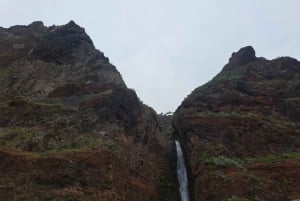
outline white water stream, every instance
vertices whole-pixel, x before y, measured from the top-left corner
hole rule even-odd
[[[175,141],[177,154],[177,174],[179,185],[179,189],[181,197],[181,201],[189,201],[188,187],[188,183],[187,172],[185,165],[183,154],[180,144],[178,141]]]

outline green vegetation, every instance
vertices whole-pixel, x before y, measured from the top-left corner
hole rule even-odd
[[[296,124],[295,123],[290,121],[274,120],[273,121],[271,120],[272,122],[277,128],[281,129],[294,128],[292,127],[296,128]]]
[[[10,68],[0,68],[0,78],[2,78],[6,79],[10,77],[11,73]]]
[[[231,197],[226,200],[228,201],[241,201],[241,198],[235,195],[233,196],[231,196]]]
[[[192,93],[197,93],[195,94],[203,93],[207,92],[210,88],[211,86],[211,82],[209,82],[195,89]]]
[[[265,182],[263,182],[265,179],[257,177],[257,176],[249,172],[245,172],[244,175],[247,176],[248,179],[253,182],[260,185],[261,186],[263,186],[263,183]]]
[[[228,111],[214,112],[208,111],[204,111],[202,112],[198,112],[197,115],[199,117],[210,117],[227,118],[258,118],[260,115],[256,113],[252,112],[242,112]]]
[[[228,167],[233,166],[239,168],[243,168],[242,164],[262,163],[267,163],[282,162],[288,159],[300,159],[300,153],[298,152],[292,152],[288,153],[284,153],[275,155],[270,155],[260,156],[242,159],[233,158],[228,158],[224,156],[213,157],[203,156],[200,157],[199,162],[201,162],[201,161],[206,165],[214,165],[220,167]]]
[[[1,128],[0,131],[0,145],[2,146],[18,148],[22,148],[23,147],[30,142],[33,136],[33,134],[31,131],[31,129],[19,127],[17,127],[15,128],[5,129]]]
[[[230,175],[228,175],[221,170],[218,170],[214,172],[216,178],[221,179],[225,181],[231,180],[230,179]]]
[[[0,109],[5,109],[10,107],[8,105],[7,102],[4,102],[0,101]]]
[[[105,145],[102,138],[98,136],[93,136],[89,134],[76,133],[73,129],[63,129],[58,133],[42,133],[32,128],[16,127],[14,128],[0,128],[0,146],[34,152],[40,153],[63,152],[73,152],[80,151],[93,150],[101,147]]]
[[[66,141],[66,143],[60,143],[61,140],[59,138],[58,141],[58,147],[50,151],[51,152],[77,152],[91,150],[97,149],[103,145],[103,140],[99,138],[95,138],[91,136],[80,134],[77,136],[70,137],[70,139],[65,139],[62,141]]]
[[[240,196],[234,195],[232,196],[225,201],[247,201],[245,199],[238,197]]]
[[[55,109],[67,111],[72,110],[70,111],[75,111],[75,108],[72,107],[68,105],[62,104],[52,104],[44,102],[38,102],[30,101],[29,104],[33,106],[38,107],[49,109]]]
[[[239,196],[235,195],[232,196],[226,199],[226,201],[250,201],[249,199],[243,198]],[[256,197],[253,199],[251,199],[251,201],[259,201],[260,199]]]
[[[292,152],[290,153],[286,153],[275,155],[257,156],[259,157],[247,158],[240,161],[243,163],[272,163],[277,162],[284,161],[288,159],[300,159],[300,153],[298,152]]]
[[[3,105],[5,106],[5,104],[11,106],[15,106],[26,105],[32,107],[33,109],[37,109],[46,110],[44,111],[52,110],[75,111],[75,108],[68,105],[56,103],[50,103],[36,100],[32,100],[26,97],[22,96],[17,96],[11,101],[7,103],[5,102],[0,102],[0,109],[2,104]]]
[[[295,90],[297,87],[299,83],[299,81],[297,80],[287,80],[289,81],[282,79],[275,79],[267,80],[269,79],[266,79],[262,80],[254,82],[250,82],[251,89],[252,88],[258,90],[263,88],[266,90],[270,90],[273,92],[271,93],[279,94],[287,92],[285,91]],[[289,90],[286,89],[288,88]]]
[[[107,142],[106,145],[109,151],[114,154],[117,154],[117,149],[116,145],[112,142]]]
[[[205,159],[204,164],[207,165],[214,165],[218,167],[226,167],[233,166],[239,168],[243,168],[238,162],[232,159],[222,156],[217,156],[219,157],[213,157]]]
[[[236,68],[229,71],[223,71],[221,72],[212,79],[212,82],[218,82],[234,80],[241,80],[245,77],[247,69],[246,67],[238,67],[240,68]]]
[[[27,97],[21,96],[15,96],[17,97],[13,97],[15,98],[9,102],[9,105],[12,106],[20,105],[24,105],[29,102],[29,99]]]

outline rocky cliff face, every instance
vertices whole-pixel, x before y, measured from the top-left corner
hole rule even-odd
[[[47,27],[41,22],[35,22],[27,26],[15,26],[8,28],[0,28],[0,200],[117,200],[121,201],[162,200],[178,200],[175,178],[176,158],[173,143],[169,144],[172,168],[170,170],[167,154],[167,142],[173,131],[173,137],[181,141],[189,170],[191,198],[197,200],[211,200],[238,201],[260,200],[285,201],[300,198],[300,62],[293,58],[283,57],[272,60],[256,57],[254,49],[248,46],[233,54],[229,61],[218,75],[206,84],[194,90],[183,102],[174,115],[158,115],[149,107],[141,103],[135,92],[127,88],[120,74],[105,55],[95,48],[92,41],[82,28],[72,21],[65,25]],[[173,129],[170,125],[172,119]]]
[[[253,47],[246,47],[233,54],[229,61],[218,75],[206,84],[194,90],[183,102],[176,112],[173,121],[175,132],[174,137],[181,139],[185,144],[193,178],[195,200],[292,200],[300,197],[299,191],[300,187],[299,177],[300,173],[300,115],[300,62],[293,58],[283,57],[271,60],[256,57]]]
[[[65,25],[45,27],[42,22],[35,22],[27,26],[15,26],[8,28],[0,28],[0,164],[0,199],[17,200],[157,200],[163,200],[171,190],[161,185],[170,182],[163,172],[168,170],[166,151],[167,136],[161,134],[161,127],[155,111],[141,102],[134,91],[127,88],[120,74],[105,55],[95,48],[90,38],[81,27],[72,21]]]
[[[1,94],[16,96],[17,95],[25,95],[31,97],[48,98],[65,97],[100,93],[108,89],[120,87],[126,87],[119,73],[114,66],[110,64],[108,58],[103,55],[103,53],[95,49],[91,40],[82,27],[81,28],[72,21],[65,25],[61,26],[44,27],[41,22],[35,22],[28,26],[17,26],[0,30],[1,39],[0,40],[1,54],[0,58],[1,62],[1,89],[0,87]]]

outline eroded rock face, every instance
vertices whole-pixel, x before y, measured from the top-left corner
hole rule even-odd
[[[21,25],[11,27],[6,29],[7,28],[4,28],[0,27],[0,67],[1,69],[6,65],[16,60],[26,56],[31,49],[37,44],[46,30],[42,22],[35,22],[27,26],[19,26]]]
[[[36,59],[51,62],[55,62],[59,64],[85,64],[86,60],[91,59],[86,56],[93,57],[103,63],[108,63],[108,59],[100,52],[95,49],[93,43],[87,34],[86,34],[84,29],[80,27],[71,20],[68,24],[61,26],[53,26],[49,27],[39,43],[31,50],[29,57],[33,59]]]
[[[211,81],[193,91],[183,102],[174,115],[173,123],[175,131],[175,137],[182,139],[187,148],[192,171],[195,178],[195,200],[225,200],[234,196],[240,199],[252,199],[256,196],[262,200],[288,200],[300,195],[293,186],[288,184],[279,185],[277,180],[283,179],[281,175],[274,169],[274,178],[271,179],[275,186],[270,186],[262,182],[271,178],[256,175],[255,168],[251,169],[255,163],[248,165],[244,164],[252,157],[254,162],[261,161],[268,168],[268,157],[274,158],[274,162],[280,161],[286,155],[286,159],[300,151],[300,125],[299,116],[300,90],[300,62],[295,59],[287,57],[281,57],[273,60],[257,59],[253,47],[246,47],[233,54],[229,62],[219,74]],[[256,190],[257,184],[250,182],[240,189],[232,188],[224,183],[236,183],[241,184],[245,181],[236,179],[231,173],[239,170],[224,170],[223,167],[234,168],[242,168],[246,175],[251,175],[261,182],[261,191]],[[293,161],[296,164],[293,171],[299,172],[299,159],[292,159],[287,169],[293,169]],[[214,185],[222,185],[223,192],[219,194],[212,190]],[[283,198],[278,194],[278,190],[285,188]],[[293,184],[299,186],[299,181]],[[212,171],[211,176],[206,172]],[[293,158],[299,158],[298,154]],[[287,180],[292,179],[286,176]]]
[[[65,92],[65,96],[71,96],[101,92],[104,88],[119,87],[126,87],[119,73],[114,66],[110,64],[108,58],[103,55],[103,53],[95,49],[91,40],[82,27],[81,28],[72,21],[65,25],[46,27],[39,21],[27,26],[16,26],[6,29],[2,28],[1,32],[3,35],[0,40],[0,46],[2,54],[0,56],[2,64],[1,71],[5,76],[0,78],[0,90],[8,95],[23,95],[44,98],[48,96],[53,97],[63,97]]]
[[[169,182],[164,172],[169,172],[166,154],[167,134],[162,135],[161,128],[155,111],[141,102],[134,91],[127,88],[120,74],[105,55],[95,48],[92,41],[82,28],[72,21],[65,25],[45,27],[42,22],[35,22],[27,26],[16,26],[8,28],[0,28],[0,158],[1,168],[0,186],[10,183],[8,189],[0,189],[0,199],[5,197],[14,200],[62,200],[66,199],[79,200],[152,200],[164,199],[172,191],[161,184]],[[21,180],[9,180],[15,176]],[[67,155],[69,151],[79,153]],[[39,161],[39,156],[46,157]],[[37,184],[39,188],[32,188]],[[12,168],[8,166],[17,166]]]

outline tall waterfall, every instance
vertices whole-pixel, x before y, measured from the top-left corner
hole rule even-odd
[[[181,197],[181,201],[189,201],[188,187],[188,183],[187,172],[185,165],[183,154],[180,144],[178,141],[175,141],[177,154],[177,174],[179,185],[179,189]]]

